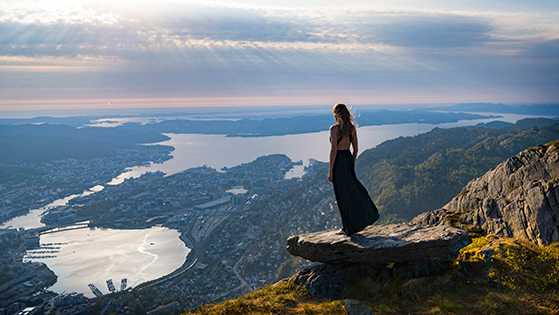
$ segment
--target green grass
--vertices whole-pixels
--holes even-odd
[[[386,314],[477,314],[485,315],[516,314],[559,314],[559,243],[544,247],[535,245],[529,242],[510,238],[480,237],[472,240],[472,244],[462,249],[459,256],[444,273],[427,277],[408,279],[400,279],[396,276],[383,281],[374,276],[364,278],[344,288],[341,298],[333,301],[316,299],[310,296],[307,291],[298,287],[291,282],[284,281],[238,298],[215,305],[205,305],[191,314],[347,314],[342,302],[345,299],[354,299],[366,304],[379,315]]]
[[[300,288],[291,282],[286,281],[282,281],[274,285],[270,285],[260,290],[245,295],[233,300],[229,300],[219,304],[212,304],[204,305],[194,312],[187,313],[189,314],[212,315],[217,315],[228,314],[232,315],[257,314],[296,314],[319,315],[325,315],[348,314],[341,301],[335,301],[321,300],[310,296],[306,290]]]
[[[511,314],[559,314],[559,244],[555,243],[546,247],[537,246],[529,242],[516,239],[504,238],[481,237],[473,239],[472,244],[462,249],[460,257],[455,260],[453,266],[440,275],[406,280],[390,279],[382,281],[372,278],[365,278],[345,288],[343,298],[351,297],[367,304],[380,314],[391,314],[385,308],[387,304],[398,314]]]

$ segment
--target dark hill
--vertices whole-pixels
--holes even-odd
[[[374,148],[367,150],[360,155],[356,163],[356,172],[377,205],[381,213],[381,223],[406,221],[423,212],[440,208],[457,194],[472,179],[480,176],[507,158],[528,147],[559,139],[559,123],[544,127],[535,127],[521,130],[511,129],[463,128],[442,129],[436,128],[430,132],[412,137],[403,137],[385,142]]]
[[[0,159],[0,163],[8,165],[12,164],[25,163],[42,162],[68,158],[79,159],[88,159],[102,157],[107,157],[115,154],[115,151],[118,146],[114,144],[97,141],[87,140],[72,138],[47,136],[29,135],[14,135],[10,136],[0,135],[0,146],[2,153]]]
[[[71,138],[118,144],[135,144],[159,142],[170,139],[168,137],[156,132],[137,130],[131,130],[123,128],[113,128],[91,127],[78,128],[64,125],[41,124],[37,125],[31,124],[23,125],[0,125],[0,135],[9,136],[17,135],[40,136],[45,136]]]

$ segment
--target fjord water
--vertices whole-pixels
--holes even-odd
[[[104,189],[104,186],[100,185],[96,185],[80,194],[75,194],[68,196],[64,198],[58,199],[38,209],[32,209],[27,215],[16,217],[0,225],[0,229],[11,228],[18,228],[31,229],[46,226],[40,221],[42,216],[47,210],[61,206],[67,205],[69,201],[75,198],[80,197],[84,197],[95,193],[100,191]]]
[[[224,135],[184,134],[165,134],[172,139],[157,144],[172,146],[176,149],[171,153],[173,158],[162,163],[154,163],[148,166],[139,166],[130,168],[108,184],[113,185],[121,183],[126,179],[138,177],[147,172],[163,171],[168,176],[189,168],[205,165],[219,170],[223,167],[231,167],[252,161],[258,157],[266,155],[279,153],[287,155],[292,161],[303,161],[303,166],[296,167],[294,171],[288,173],[286,177],[301,176],[304,165],[308,165],[310,159],[327,162],[330,148],[328,131],[321,132],[289,135],[260,137],[228,137]],[[466,120],[452,123],[438,124],[419,124],[415,123],[407,124],[368,126],[358,128],[359,152],[372,148],[385,141],[399,137],[412,136],[427,132],[435,128],[450,128],[475,125],[479,123],[485,123],[496,120],[494,117],[490,119]],[[510,114],[482,113],[488,115],[498,115],[503,116],[497,120],[514,123],[520,119],[537,116]]]
[[[30,261],[40,261],[46,263],[59,277],[57,282],[51,289],[57,292],[82,292],[89,296],[93,296],[86,284],[95,283],[103,292],[107,292],[105,281],[112,278],[118,289],[121,278],[128,278],[129,287],[154,279],[171,272],[183,264],[189,250],[180,239],[177,231],[161,228],[154,228],[147,230],[136,230],[88,229],[65,231],[41,236],[41,244],[55,243],[68,244],[62,246],[56,258],[47,258],[43,259],[29,258]],[[169,175],[194,167],[205,165],[218,169],[250,162],[260,156],[278,153],[285,154],[294,161],[302,160],[307,165],[310,158],[322,161],[327,161],[329,149],[328,131],[314,133],[264,137],[227,137],[223,135],[179,134],[167,134],[171,139],[160,144],[173,146],[172,159],[160,164],[153,164],[147,167],[133,167],[111,181],[107,185],[117,185],[127,178],[135,178],[146,172],[161,171]],[[358,131],[360,153],[387,140],[403,136],[411,136],[430,131],[435,127],[446,128],[473,125],[492,121],[496,119],[483,119],[436,125],[430,124],[404,124],[360,127]],[[43,226],[38,220],[38,212],[43,213],[45,209],[29,214],[35,217],[29,220],[20,217],[21,222],[27,222],[19,227],[16,219],[5,224],[15,227],[33,228]],[[501,121],[515,122],[529,116],[509,114],[497,114],[504,116]],[[291,176],[301,175],[302,167],[297,172],[291,172]],[[56,201],[64,205],[69,197]],[[40,225],[29,224],[30,220]]]
[[[117,290],[120,290],[120,281],[126,277],[129,288],[168,274],[180,267],[184,262],[190,250],[179,238],[180,232],[162,227],[153,227],[149,229],[132,229],[124,230],[93,228],[86,228],[41,235],[41,244],[47,244],[51,247],[59,248],[59,252],[46,254],[53,257],[45,257],[41,249],[28,251],[23,261],[44,262],[58,277],[57,282],[48,289],[57,292],[80,292],[89,297],[94,297],[88,286],[89,282],[95,284],[104,294],[109,293],[106,280],[112,279]]]

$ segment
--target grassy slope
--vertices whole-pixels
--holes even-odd
[[[411,279],[403,279],[397,274],[387,280],[380,280],[374,276],[365,278],[345,288],[340,300],[321,300],[310,297],[307,292],[286,281],[216,305],[206,305],[191,314],[346,314],[342,303],[342,299],[356,299],[367,305],[379,314],[559,314],[559,243],[544,247],[539,247],[531,243],[514,239],[487,237],[481,237],[473,240],[472,244],[462,250],[460,255],[444,273],[434,276]]]
[[[268,286],[262,289],[250,293],[233,300],[229,300],[216,305],[210,304],[203,306],[194,312],[187,313],[190,314],[216,315],[221,314],[282,314],[322,314],[326,315],[347,314],[341,301],[326,301],[315,298],[309,295],[308,292],[287,281],[282,281],[273,286]]]
[[[559,244],[555,243],[546,247],[540,247],[526,241],[489,236],[474,238],[472,244],[462,249],[459,255],[445,271],[437,275],[411,279],[403,277],[397,266],[388,266],[390,278],[382,280],[377,276],[386,270],[371,271],[371,275],[344,288],[341,299],[333,301],[311,299],[307,292],[286,281],[229,301],[215,305],[207,305],[190,314],[328,314],[328,310],[323,310],[323,306],[335,307],[338,314],[342,299],[354,299],[368,305],[379,314],[559,314]],[[516,142],[533,141],[533,133],[529,130],[518,133],[507,134],[503,137],[491,137],[478,143],[473,150],[481,150],[490,151],[496,143],[503,144]]]

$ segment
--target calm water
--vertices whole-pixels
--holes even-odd
[[[171,175],[189,168],[205,165],[219,170],[223,167],[231,167],[252,161],[260,156],[279,153],[285,154],[294,161],[303,161],[303,166],[297,166],[285,175],[288,177],[302,176],[304,166],[308,165],[309,159],[327,162],[329,149],[328,131],[314,133],[265,137],[227,137],[223,135],[175,134],[166,134],[172,139],[159,143],[175,147],[173,158],[162,163],[153,163],[149,166],[131,167],[106,185],[118,185],[128,178],[136,178],[147,172],[163,171],[166,175]],[[360,153],[385,141],[403,136],[412,136],[429,131],[436,127],[445,128],[468,126],[498,120],[514,123],[520,119],[539,116],[494,113],[491,115],[500,115],[504,118],[472,120],[438,125],[428,124],[409,124],[370,126],[358,128],[359,144]],[[71,195],[39,209],[33,209],[28,215],[16,218],[3,224],[0,228],[35,228],[44,226],[39,219],[46,209],[66,204],[70,200],[80,195]],[[99,185],[86,191],[82,195],[87,195],[105,188]]]
[[[287,174],[288,177],[301,176],[303,167],[307,165],[310,158],[325,162],[327,161],[330,147],[328,131],[314,133],[263,137],[227,137],[223,135],[175,134],[165,134],[172,139],[159,143],[174,147],[173,158],[163,163],[130,168],[110,183],[111,185],[118,184],[128,178],[136,178],[147,172],[163,171],[168,176],[189,168],[205,165],[219,170],[223,167],[230,167],[250,162],[260,156],[278,153],[286,154],[293,161],[303,161],[304,165]],[[360,153],[385,141],[403,136],[412,136],[429,131],[436,127],[445,128],[468,126],[498,120],[514,123],[520,119],[537,116],[509,114],[497,114],[485,113],[489,115],[500,115],[504,118],[462,121],[444,124],[407,124],[358,127],[359,151]]]
[[[41,235],[41,245],[60,248],[58,253],[49,255],[56,255],[56,258],[30,258],[40,256],[42,250],[28,251],[23,261],[44,262],[58,277],[57,283],[49,289],[56,292],[82,292],[89,297],[95,297],[87,285],[92,282],[104,293],[109,293],[105,280],[112,279],[116,289],[120,290],[120,283],[123,278],[127,278],[129,288],[145,282],[169,274],[181,266],[190,250],[179,238],[180,235],[178,231],[160,227],[153,227],[149,229],[116,230],[112,229],[88,228]]]
[[[58,243],[63,244],[56,258],[30,259],[44,262],[59,276],[58,281],[51,289],[57,292],[83,292],[89,296],[93,296],[86,284],[93,283],[103,292],[108,293],[105,280],[112,279],[118,290],[121,278],[128,278],[129,287],[154,279],[169,273],[183,264],[189,250],[179,238],[179,232],[163,228],[154,228],[141,230],[83,229],[41,235],[41,244]],[[327,161],[329,150],[328,131],[315,133],[281,136],[241,138],[218,135],[169,134],[172,139],[160,143],[175,147],[172,159],[160,164],[153,164],[147,167],[133,167],[106,184],[117,185],[127,178],[137,177],[148,171],[162,171],[170,175],[192,167],[205,165],[218,169],[250,162],[260,156],[278,153],[285,154],[294,161],[302,160],[305,166],[311,158],[321,161]],[[496,118],[436,125],[428,124],[411,124],[372,126],[358,128],[360,153],[387,140],[403,136],[411,136],[430,131],[435,127],[444,128],[473,125],[483,122],[491,122]],[[28,215],[17,218],[4,224],[1,228],[14,227],[34,228],[44,226],[40,221],[40,215],[49,208],[67,204],[68,201],[80,195],[72,195],[39,209],[34,210]],[[530,116],[506,114],[498,120],[512,122]],[[290,172],[285,176],[301,176],[303,166]],[[96,186],[81,195],[94,193],[105,187]]]
[[[53,202],[45,206],[38,209],[32,209],[28,214],[24,216],[16,217],[6,222],[0,226],[0,229],[11,228],[18,228],[31,229],[46,226],[40,221],[43,214],[48,210],[57,207],[67,205],[69,201],[75,198],[87,196],[100,191],[104,189],[104,186],[100,185],[96,185],[88,190],[86,190],[81,194],[74,194],[61,199],[56,200]]]

